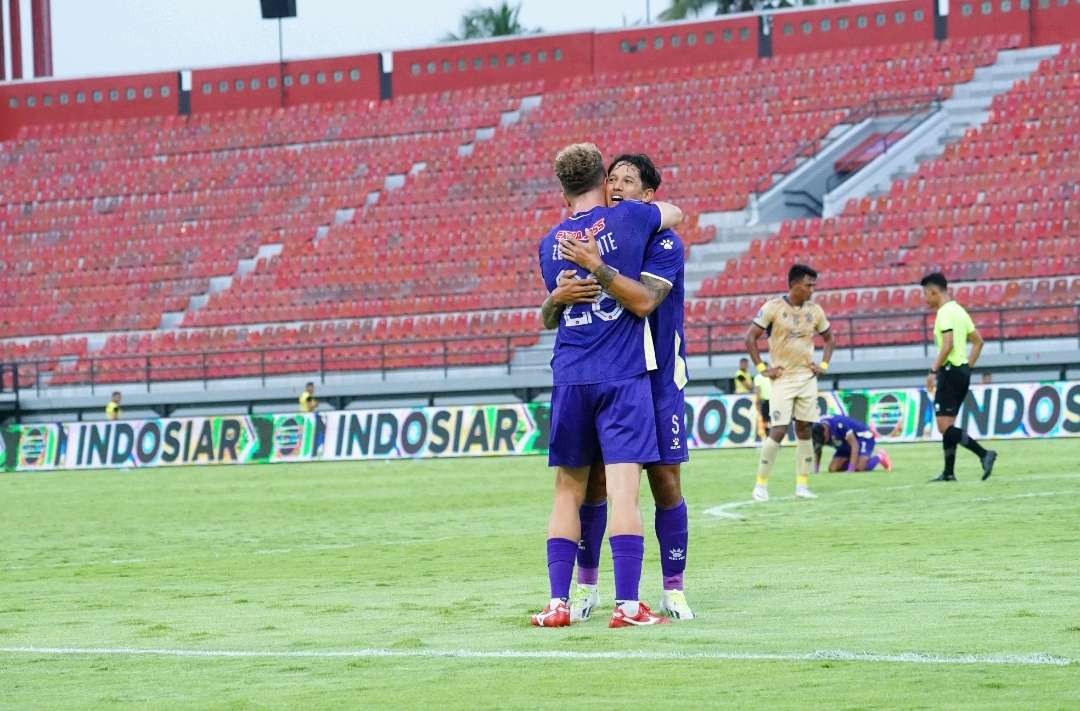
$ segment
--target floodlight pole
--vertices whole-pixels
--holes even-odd
[[[284,62],[283,55],[283,41],[282,18],[278,16],[277,20],[278,26],[279,59],[279,89],[280,107],[285,108]]]

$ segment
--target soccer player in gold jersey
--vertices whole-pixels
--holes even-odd
[[[768,481],[782,442],[794,415],[796,435],[796,497],[806,499],[818,498],[807,486],[813,463],[812,424],[818,419],[817,396],[817,376],[827,372],[834,347],[834,341],[827,318],[822,308],[811,300],[818,273],[807,265],[797,264],[790,268],[788,275],[789,293],[785,296],[771,299],[764,304],[753,319],[746,338],[747,351],[757,370],[772,380],[768,436],[763,440],[753,499],[759,501],[768,501]],[[771,366],[767,366],[761,359],[757,340],[764,334],[768,335]],[[821,361],[815,363],[815,334],[822,336],[824,347]]]

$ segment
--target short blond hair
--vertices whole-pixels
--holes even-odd
[[[555,158],[554,165],[555,173],[565,194],[569,197],[577,197],[603,184],[606,177],[606,171],[601,152],[594,143],[576,143],[568,146],[559,151]]]

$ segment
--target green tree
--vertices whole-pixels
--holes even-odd
[[[659,14],[658,19],[665,21],[681,20],[699,16],[707,11],[712,9],[712,14],[719,15],[729,12],[736,11],[741,3],[735,0],[672,0],[670,7]]]
[[[534,32],[541,32],[541,28],[527,29],[521,25],[519,18],[521,3],[511,6],[506,0],[493,7],[478,7],[469,11],[461,17],[458,33],[451,32],[444,36],[443,41],[456,41],[523,34]]]
[[[791,7],[797,5],[814,5],[816,0],[672,0],[669,8],[661,13],[658,18],[663,21],[681,20],[699,16],[707,11],[712,10],[712,14],[719,15],[736,12],[746,12],[768,8]]]

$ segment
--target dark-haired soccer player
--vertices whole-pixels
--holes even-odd
[[[822,449],[826,443],[836,448],[829,466],[829,472],[850,471],[873,471],[880,463],[887,472],[892,470],[891,460],[884,448],[878,448],[875,454],[876,440],[873,432],[867,424],[844,415],[830,415],[822,418],[812,426],[812,436],[815,458],[815,471],[819,468]]]
[[[955,481],[954,465],[957,445],[962,445],[978,457],[983,471],[982,480],[990,478],[997,455],[995,451],[986,449],[954,424],[960,408],[963,404],[969,389],[971,372],[981,353],[983,341],[967,311],[950,295],[946,278],[943,274],[937,272],[926,275],[921,281],[927,305],[936,311],[933,330],[938,351],[928,373],[926,385],[928,392],[933,393],[937,428],[943,438],[944,470],[934,481]],[[967,346],[969,340],[973,343],[969,357]]]
[[[590,465],[599,457],[606,463],[608,496],[613,506],[610,540],[615,578],[616,607],[608,626],[617,627],[659,624],[668,619],[653,614],[638,596],[644,543],[638,499],[641,465],[658,459],[652,398],[648,372],[655,367],[655,356],[649,339],[646,321],[615,299],[603,294],[594,302],[569,306],[558,315],[557,308],[545,302],[544,323],[559,322],[552,362],[553,377],[549,453],[549,465],[556,467],[554,503],[549,525],[548,564],[551,600],[544,610],[530,618],[533,625],[547,627],[570,625],[568,598],[580,533],[579,509],[583,502]],[[646,204],[629,201],[607,208],[605,190],[606,172],[600,152],[593,144],[574,144],[560,151],[555,160],[555,172],[572,215],[549,232],[540,243],[539,256],[543,277],[549,292],[556,288],[558,277],[575,265],[566,259],[566,252],[582,257],[575,248],[582,243],[604,259],[589,272],[576,268],[579,277],[591,276],[607,293],[622,293],[625,299],[636,290],[648,242],[659,230],[677,225],[683,213],[667,203]]]
[[[684,595],[684,577],[688,548],[688,512],[681,490],[681,463],[688,460],[685,425],[685,386],[688,380],[684,330],[684,245],[675,232],[665,229],[652,240],[641,271],[642,288],[654,297],[636,304],[627,301],[628,308],[647,316],[656,351],[657,369],[650,373],[660,459],[646,466],[650,486],[656,507],[654,525],[660,549],[663,584],[661,611],[674,619],[687,620],[695,617]],[[578,586],[571,604],[571,619],[576,622],[588,619],[600,600],[597,585],[600,554],[607,517],[604,468],[601,462],[591,469],[585,501],[580,510],[582,536],[578,552]],[[653,202],[662,177],[649,157],[643,154],[623,154],[613,160],[608,169],[607,189],[609,202],[614,205],[623,200]],[[574,303],[572,290],[580,284],[564,279],[549,298],[559,303]],[[592,266],[578,261],[584,267]]]
[[[818,273],[807,265],[795,264],[788,272],[789,293],[785,296],[771,299],[762,306],[753,320],[746,337],[746,347],[756,369],[773,380],[770,404],[769,434],[762,443],[761,454],[753,496],[756,501],[768,501],[768,480],[789,425],[794,415],[796,435],[796,498],[817,499],[807,486],[813,462],[812,425],[817,419],[817,376],[827,371],[834,345],[829,323],[821,306],[811,301]],[[757,342],[767,332],[771,367],[762,362]],[[814,334],[820,334],[825,342],[821,363],[814,363]]]

